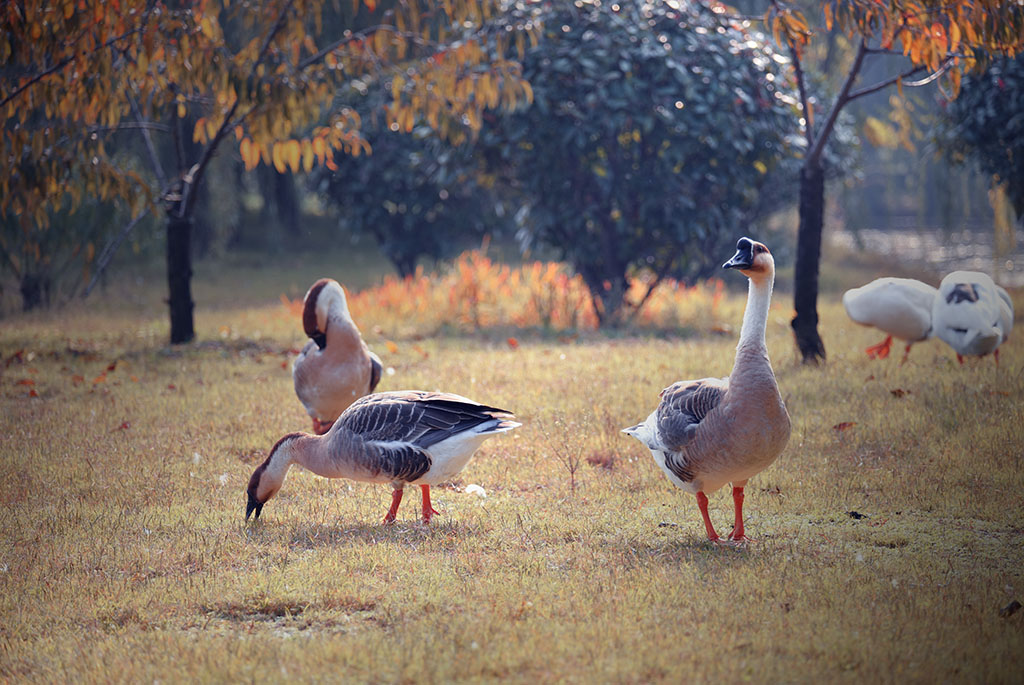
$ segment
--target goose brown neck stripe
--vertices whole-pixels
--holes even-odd
[[[322,290],[330,281],[330,279],[322,278],[315,282],[306,295],[302,317],[304,330],[307,336],[312,337],[318,333],[323,333],[323,331],[319,331],[317,325],[316,304]]]

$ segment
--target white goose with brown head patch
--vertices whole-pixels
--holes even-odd
[[[313,421],[313,431],[317,434],[325,433],[346,408],[359,398],[374,391],[380,380],[382,365],[378,357],[368,349],[349,312],[344,291],[335,280],[323,278],[313,284],[304,298],[303,325],[306,334],[311,338],[294,361],[292,371],[295,392]]]
[[[326,434],[320,436],[298,433],[287,434],[275,444],[267,458],[253,473],[247,489],[246,520],[254,513],[258,519],[266,502],[278,492],[291,465],[298,464],[320,476],[392,484],[393,490],[392,503],[383,523],[394,522],[406,484],[420,485],[422,493],[422,516],[427,523],[435,512],[430,503],[430,487],[449,480],[462,470],[481,443],[487,438],[521,426],[508,411],[480,404],[455,394],[414,391],[398,391],[368,395],[358,400],[345,410]]]
[[[992,352],[998,365],[998,348],[1008,338],[1013,326],[1014,314],[1012,302],[1007,292],[999,286],[986,273],[971,271],[955,271],[943,278],[933,305],[932,317],[936,335],[955,350],[958,360],[962,365],[964,356],[984,356]]]
[[[720,541],[709,517],[707,495],[732,482],[735,513],[734,527],[728,539],[737,542],[748,541],[744,531],[742,509],[745,485],[748,479],[768,467],[784,449],[790,434],[790,419],[780,394],[766,350],[765,333],[775,271],[773,258],[765,245],[742,237],[737,244],[737,252],[722,268],[740,270],[749,280],[748,298],[733,369],[729,377],[677,382],[662,391],[660,404],[646,421],[623,431],[639,440],[649,448],[655,460],[674,484],[696,495],[709,540]]]

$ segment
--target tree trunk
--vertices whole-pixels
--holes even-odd
[[[819,163],[807,162],[801,170],[800,181],[799,223],[794,283],[794,303],[796,315],[791,324],[804,363],[818,363],[826,358],[824,346],[817,329],[818,315],[816,307],[823,222],[824,198],[824,173]]]
[[[167,237],[167,267],[171,329],[171,344],[188,343],[195,338],[193,316],[194,303],[191,294],[190,282],[192,274],[191,263],[191,236],[192,222],[191,217],[181,218],[173,215],[168,218]]]
[[[19,288],[22,299],[22,310],[26,312],[42,307],[49,306],[50,292],[50,285],[48,275],[41,273],[28,272],[21,276]]]

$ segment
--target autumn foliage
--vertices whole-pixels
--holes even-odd
[[[414,275],[404,278],[389,276],[379,285],[349,295],[348,303],[354,318],[364,327],[379,326],[395,337],[425,335],[444,329],[466,332],[502,328],[537,329],[558,333],[596,330],[599,324],[590,292],[580,275],[574,274],[565,263],[536,261],[517,266],[498,263],[479,250],[463,252],[448,268],[429,274],[420,267]],[[719,331],[725,328],[718,320],[719,307],[724,295],[724,284],[716,279],[690,286],[669,279],[662,282],[646,302],[635,321],[637,326],[649,328],[698,328]],[[647,291],[650,274],[629,278],[628,299],[638,302]],[[281,296],[290,315],[301,311],[301,303]]]

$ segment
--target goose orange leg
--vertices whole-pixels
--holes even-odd
[[[393,491],[391,505],[383,521],[384,524],[390,524],[395,521],[398,509],[405,489],[399,488]]]
[[[885,359],[889,354],[892,343],[892,337],[890,334],[884,341],[876,345],[866,348],[865,351],[870,358],[875,359]]]
[[[422,494],[422,515],[425,523],[429,523],[433,514],[438,514],[441,512],[434,510],[431,504],[430,493],[430,486],[426,484],[421,484],[420,486]]]
[[[702,490],[696,493],[697,502],[705,525],[709,540],[716,542],[722,541],[714,529],[708,511],[708,498]]]
[[[733,486],[733,494],[735,514],[735,520],[733,530],[729,536],[729,539],[734,542],[748,542],[752,540],[744,534],[742,508],[744,497],[744,486]]]
[[[901,365],[907,362],[912,345],[912,343],[908,343],[905,348],[905,352],[901,361]]]

